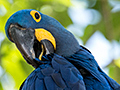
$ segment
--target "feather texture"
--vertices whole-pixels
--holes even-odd
[[[65,58],[69,61],[79,69],[83,77],[84,82],[87,90],[120,90],[120,86],[117,82],[112,79],[102,71],[102,70],[99,66],[91,53],[86,48],[82,46],[79,51],[70,57]]]
[[[20,90],[86,90],[85,85],[83,81],[83,78],[80,73],[74,65],[73,65],[64,58],[60,56],[55,54],[52,59],[50,64],[47,64],[41,65],[30,74],[21,87]]]

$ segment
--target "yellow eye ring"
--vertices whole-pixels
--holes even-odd
[[[33,9],[30,13],[33,18],[36,22],[40,22],[41,18],[41,16],[39,12],[34,10]]]

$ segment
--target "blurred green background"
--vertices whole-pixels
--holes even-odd
[[[28,65],[25,61],[20,53],[17,49],[15,45],[8,40],[5,34],[5,29],[4,29],[7,19],[15,12],[22,9],[35,9],[56,19],[66,28],[74,34],[78,40],[80,44],[85,45],[92,52],[101,68],[111,77],[119,83],[120,83],[120,31],[120,1],[118,0],[0,0],[0,90],[18,90],[18,89],[22,83],[33,70],[32,66]]]

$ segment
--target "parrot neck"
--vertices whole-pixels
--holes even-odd
[[[61,29],[62,32],[56,35],[55,34],[56,44],[56,52],[55,53],[64,57],[67,57],[72,55],[78,51],[80,46],[78,42],[75,38],[73,34],[65,29],[65,30],[62,31]]]
[[[65,29],[58,21],[53,18],[46,15],[44,15],[44,22],[45,20],[44,24],[41,24],[45,26],[42,26],[46,28],[45,29],[49,31],[53,36],[55,38],[56,44],[56,49],[55,53],[61,56],[68,57],[66,56],[70,56],[75,53],[79,50],[79,44],[72,33]],[[45,24],[46,23],[48,24]]]

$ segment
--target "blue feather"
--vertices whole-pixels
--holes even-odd
[[[81,69],[83,70],[81,71],[80,71],[83,77],[84,82],[85,82],[86,89],[89,90],[114,90],[118,88],[120,89],[120,85],[115,81],[105,74],[99,66],[91,53],[86,49],[82,47],[80,47],[80,50],[76,53],[70,57],[66,57],[66,59],[67,59],[80,70]]]
[[[65,59],[65,58],[58,55],[54,54],[53,58],[50,59],[52,59],[50,64],[48,65],[49,64],[42,64],[42,66],[41,65],[30,74],[21,87],[20,90],[86,90],[85,87],[85,85],[83,81],[83,78],[80,73],[74,65],[73,65]],[[43,66],[44,65],[44,68]]]

